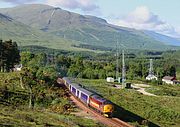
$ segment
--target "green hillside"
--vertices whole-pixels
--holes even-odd
[[[0,114],[0,126],[17,127],[15,126],[22,127],[28,127],[41,126],[62,127],[77,126],[75,127],[89,126],[94,127],[99,126],[103,126],[103,125],[93,120],[75,116],[70,114],[69,113],[74,110],[74,109],[69,112],[64,108],[71,104],[70,103],[67,98],[63,95],[65,91],[61,88],[56,87],[52,88],[44,89],[43,86],[40,86],[41,92],[37,93],[36,98],[39,97],[39,101],[38,98],[36,104],[33,109],[29,109],[28,106],[28,99],[29,93],[27,89],[22,89],[20,85],[20,73],[15,72],[13,73],[0,73],[0,109],[1,107]],[[40,101],[40,100],[44,100],[45,101],[41,102]],[[44,97],[45,98],[41,99],[43,95]]]
[[[168,46],[163,45],[159,42],[153,40],[149,37],[146,36],[141,33],[141,34],[134,33],[134,31],[117,31],[105,29],[99,29],[95,27],[81,27],[79,28],[74,28],[62,30],[51,32],[51,34],[54,34],[59,36],[62,37],[70,38],[70,39],[82,42],[84,44],[96,46],[102,46],[108,47],[115,48],[117,41],[118,40],[120,48],[131,49],[151,49],[155,50],[159,49],[161,50],[163,46],[164,48],[164,50],[169,49],[171,48]]]
[[[38,34],[38,30],[35,30],[28,26],[22,23],[18,22],[11,18],[2,14],[0,14],[0,31],[1,31],[0,33],[1,37],[2,37],[6,39],[10,37],[17,38],[21,39],[20,38],[34,39],[38,39],[40,34],[39,32]]]
[[[24,46],[33,45],[42,46],[50,48],[66,50],[81,50],[87,50],[85,49],[81,49],[70,46],[74,44],[78,44],[80,43],[72,40],[70,40],[64,39],[56,36],[50,35],[39,30],[31,27],[15,20],[7,16],[0,13],[0,39],[7,40],[12,39],[12,40],[17,42],[19,46]]]
[[[80,79],[76,79],[77,82],[81,84],[88,89],[95,91],[100,94],[104,97],[112,101],[117,106],[114,115],[117,115],[122,119],[127,122],[130,122],[134,124],[134,126],[138,126],[146,127],[144,126],[153,127],[159,127],[157,126],[166,127],[179,127],[180,123],[179,118],[180,120],[180,99],[178,96],[179,94],[179,87],[178,85],[170,86],[174,88],[172,89],[177,89],[177,91],[178,95],[176,96],[167,95],[167,96],[160,95],[156,96],[151,96],[143,95],[133,89],[117,89],[111,86],[112,84],[108,83],[104,80],[94,80]],[[145,121],[143,126],[143,120],[145,119],[149,121],[150,122],[145,123]],[[162,86],[167,89],[168,89],[169,86]],[[161,89],[161,92],[165,92],[165,89]],[[160,87],[158,86],[154,87],[155,88]]]

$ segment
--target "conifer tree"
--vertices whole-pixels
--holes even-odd
[[[6,72],[4,71],[8,72],[12,70],[13,70],[15,64],[18,64],[20,60],[20,57],[18,47],[16,42],[12,42],[12,40],[7,41],[3,42],[4,41],[0,40],[0,72]]]

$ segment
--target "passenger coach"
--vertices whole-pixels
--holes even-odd
[[[63,81],[64,83],[69,90],[72,94],[74,96],[77,98],[83,103],[94,110],[98,112],[106,117],[112,117],[112,115],[114,108],[112,104],[113,103],[109,103],[111,102],[101,97],[93,92],[90,91],[84,88],[79,84],[72,82],[69,78],[65,77],[64,76]]]

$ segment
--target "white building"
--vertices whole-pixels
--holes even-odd
[[[146,78],[146,80],[157,80],[158,78],[156,76],[152,75],[148,75]]]
[[[22,64],[18,64],[20,65],[15,65],[14,67],[14,71],[21,71],[22,68]]]
[[[174,84],[174,80],[177,78],[169,76],[164,76],[166,77],[163,77],[162,81],[167,84]]]
[[[111,77],[107,77],[106,80],[108,82],[114,82],[114,78]]]

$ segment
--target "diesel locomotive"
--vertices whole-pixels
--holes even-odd
[[[94,93],[84,88],[79,84],[72,82],[69,78],[65,77],[63,78],[62,78],[65,85],[73,95],[74,96],[77,98],[83,103],[94,110],[106,117],[112,117],[112,112],[113,114],[114,107],[111,102],[106,99],[105,99]]]

